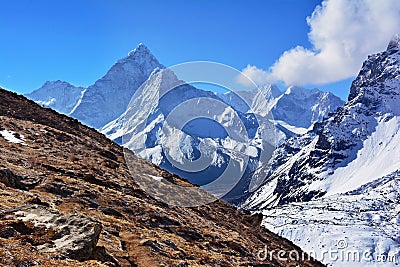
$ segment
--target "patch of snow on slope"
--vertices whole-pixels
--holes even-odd
[[[289,124],[284,121],[279,120],[275,120],[275,123],[280,125],[292,132],[296,134],[302,135],[306,133],[311,129],[309,128],[299,127],[292,125]]]
[[[19,137],[17,137],[15,136],[15,132],[13,131],[6,130],[2,130],[1,132],[0,130],[0,135],[1,135],[9,142],[23,144],[25,144],[24,140],[24,136],[23,135],[19,135]]]

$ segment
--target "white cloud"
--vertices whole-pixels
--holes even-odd
[[[308,38],[313,46],[312,50],[299,46],[285,52],[273,65],[268,72],[249,65],[243,71],[256,77],[255,82],[273,80],[283,81],[288,85],[321,84],[339,81],[356,75],[367,55],[384,50],[388,44],[391,37],[400,31],[400,0],[326,0],[316,8],[311,16],[307,18],[307,22],[310,27]]]
[[[241,75],[238,76],[236,81],[240,84],[247,86],[252,86],[253,82],[259,85],[265,84],[269,82],[270,80],[269,74],[267,71],[257,68],[256,66],[248,65],[247,67],[242,70]]]

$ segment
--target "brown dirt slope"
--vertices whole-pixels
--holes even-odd
[[[123,149],[99,133],[75,120],[40,106],[22,96],[0,89],[0,130],[15,131],[14,136],[24,140],[23,144],[9,142],[0,135],[0,266],[323,266],[318,262],[306,259],[292,260],[279,259],[277,253],[265,261],[257,260],[257,252],[267,246],[269,250],[301,253],[300,249],[287,240],[256,226],[253,217],[221,201],[194,208],[175,207],[159,202],[140,189],[125,164]],[[134,175],[140,176],[147,172],[164,177],[181,184],[190,185],[186,182],[141,159],[135,158]]]

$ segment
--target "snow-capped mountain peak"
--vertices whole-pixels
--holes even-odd
[[[157,68],[164,68],[157,59],[144,44],[141,43],[125,57],[116,61],[103,77],[87,88],[77,87],[71,85],[66,82],[59,81],[47,82],[39,89],[27,95],[27,97],[43,105],[54,109],[60,112],[71,116],[92,127],[99,129],[122,114],[127,107],[129,102],[136,90],[141,84],[145,82],[152,72]]]
[[[338,108],[344,105],[344,101],[329,92],[323,92],[317,89],[310,90],[302,87],[294,86],[289,87],[284,93],[274,84],[270,84],[256,90],[250,91],[235,91],[216,95],[220,98],[240,112],[250,112],[264,116],[270,112],[275,120],[279,122],[280,126],[285,128],[290,131],[297,129],[308,129],[316,122],[320,121]],[[252,103],[250,107],[245,103]]]
[[[83,87],[78,87],[64,81],[57,80],[55,81],[48,81],[43,84],[40,88],[27,95],[26,96],[30,99],[45,107],[51,108],[61,113],[65,114],[69,114],[79,100],[84,89]]]
[[[160,64],[155,56],[153,55],[148,47],[142,43],[139,43],[137,47],[131,51],[129,52],[127,56],[118,60],[116,65],[120,64],[124,64],[129,65],[124,67],[124,69],[128,71],[131,69],[140,65],[140,69],[148,72],[149,69],[151,69],[150,73],[155,67],[164,68],[164,66]],[[132,66],[132,65],[136,65],[137,66]],[[115,65],[111,68],[112,69]]]
[[[276,103],[271,110],[275,120],[286,122],[285,123],[295,127],[308,129],[316,122],[320,121],[328,116],[328,114],[334,111],[339,107],[343,106],[344,102],[339,98],[331,93],[321,91],[317,89],[310,90],[297,86],[291,86],[280,96],[276,99]]]
[[[289,94],[298,96],[299,97],[306,97],[313,93],[320,91],[318,89],[314,89],[310,90],[299,86],[291,86],[287,88],[287,89],[284,93],[284,94],[289,95]]]
[[[53,86],[61,86],[59,85],[67,86],[71,86],[71,84],[67,82],[59,80],[54,80],[56,81],[47,81],[44,83],[42,87],[49,87],[49,88]]]
[[[128,56],[133,56],[133,57],[138,54],[140,53],[145,54],[150,54],[150,50],[149,49],[145,44],[141,43],[139,43],[137,47],[133,50],[128,53]]]
[[[252,90],[231,91],[223,93],[216,93],[217,96],[235,109],[243,113],[250,112],[261,115],[266,115],[274,104],[274,100],[279,97],[282,93],[276,85],[272,84],[268,84],[261,88]],[[264,105],[267,104],[267,106]]]
[[[137,48],[132,51],[125,57],[117,61],[106,74],[104,77],[97,81],[92,86],[88,87],[79,104],[74,110],[71,116],[78,119],[86,124],[99,129],[109,122],[121,115],[126,109],[130,100],[139,86],[146,81],[155,68],[165,68],[160,64],[156,58],[145,45],[140,44]]]
[[[349,93],[348,101],[354,103],[361,103],[375,110],[378,106],[378,102],[382,104],[383,99],[387,100],[393,96],[399,95],[400,92],[398,80],[400,76],[400,71],[398,67],[400,60],[400,42],[398,34],[391,41],[386,51],[376,54],[368,56],[368,59],[363,64],[362,68],[357,77],[353,82]],[[376,86],[381,83],[381,86]]]

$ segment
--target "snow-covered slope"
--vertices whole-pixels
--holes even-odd
[[[150,75],[155,68],[163,68],[163,67],[144,44],[139,44],[139,46],[128,54],[128,56],[117,61],[106,74],[103,78],[95,82],[95,84],[87,88],[79,104],[72,112],[71,116],[96,129],[101,127],[120,116],[126,109],[131,98],[137,89]]]
[[[388,266],[397,266],[400,262],[400,172],[395,172],[347,193],[338,194],[307,202],[293,203],[272,209],[263,209],[263,225],[272,231],[292,241],[314,257],[330,266],[341,267]]]
[[[298,201],[306,201],[319,196],[344,192],[355,189],[359,186],[384,176],[400,168],[400,155],[399,151],[400,137],[400,81],[399,44],[394,45],[393,41],[386,51],[368,57],[351,88],[348,103],[323,122],[314,124],[313,130],[304,135],[291,138],[275,151],[269,167],[262,170],[258,175],[265,176],[264,184],[253,193],[243,205],[248,208],[255,209]]]
[[[78,102],[84,92],[84,88],[71,85],[67,82],[62,81],[58,80],[59,81],[50,81],[46,82],[43,86],[36,90],[31,93],[27,94],[26,97],[32,100],[45,107],[51,108],[63,114],[68,115],[73,109]]]

